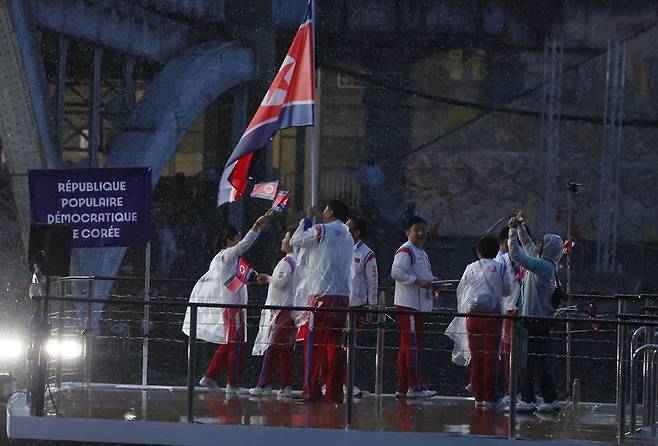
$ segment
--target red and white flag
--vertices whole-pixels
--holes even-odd
[[[248,174],[254,153],[267,144],[277,130],[298,126],[314,125],[314,50],[313,46],[314,14],[311,1],[309,1],[305,19],[299,29],[277,74],[255,114],[228,160],[220,181],[217,200],[218,207],[227,202],[235,202],[243,195],[248,184]]]
[[[224,284],[231,292],[235,294],[240,288],[248,282],[250,276],[254,271],[252,267],[241,257],[238,259],[238,263],[236,273],[229,278]]]
[[[287,204],[290,195],[289,191],[282,190],[277,193],[277,195],[272,206],[273,210],[277,212],[282,212],[285,208]]]
[[[250,195],[250,196],[254,198],[258,198],[268,200],[274,200],[277,195],[279,185],[279,181],[269,182],[259,183],[255,185]]]

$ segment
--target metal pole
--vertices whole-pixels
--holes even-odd
[[[57,338],[57,340],[60,346],[62,345],[63,335],[63,321],[64,305],[64,301],[60,300],[58,308]],[[61,390],[62,380],[62,359],[61,354],[58,354],[56,358],[56,371],[55,375],[56,379],[56,387]],[[60,298],[63,294],[62,290],[63,288],[63,283],[60,281],[58,285]]]
[[[630,434],[633,435],[636,429],[636,380],[633,378],[636,371],[636,364],[637,358],[645,352],[658,350],[658,345],[654,344],[645,344],[637,349],[631,356],[630,365]]]
[[[383,377],[384,355],[384,330],[386,318],[386,314],[380,313],[376,316],[378,317],[377,326],[376,362],[375,387],[375,393],[377,396],[381,396],[383,391]],[[378,310],[385,310],[386,306],[386,294],[384,290],[381,290],[378,295]]]
[[[101,119],[101,85],[102,67],[103,47],[95,47],[94,52],[92,78],[92,92],[90,124],[90,132],[89,136],[90,142],[89,146],[90,148],[88,162],[89,160],[89,167],[98,167],[97,155],[100,147]]]
[[[656,380],[658,374],[655,373],[658,368],[654,362],[656,359],[656,353],[654,350],[651,354],[651,389],[649,395],[649,400],[647,401],[649,406],[649,421],[648,425],[651,426],[651,436],[654,437],[656,436],[656,390],[658,383]],[[644,424],[646,427],[647,423],[645,420]]]
[[[83,379],[87,387],[90,387],[91,381],[91,368],[92,346],[92,342],[94,334],[92,327],[92,305],[91,301],[95,296],[95,281],[91,278],[88,283],[88,298],[91,300],[87,302],[86,307],[85,330],[84,328],[85,338],[84,366]]]
[[[191,423],[194,421],[193,414],[194,393],[195,381],[196,344],[197,324],[197,307],[193,305],[190,308],[190,334],[188,340],[188,362],[187,385],[187,421]]]
[[[566,349],[565,353],[566,359],[565,363],[566,369],[566,390],[568,395],[572,395],[572,379],[571,372],[572,368],[571,359],[571,345],[572,341],[571,326],[571,322],[566,322]],[[569,184],[567,187],[567,241],[571,241],[571,231],[572,209],[571,203],[572,199],[572,192]],[[567,279],[566,289],[567,295],[567,306],[570,306],[571,285],[571,248],[568,248],[566,259]]]
[[[46,275],[45,290],[45,295],[42,302],[39,329],[40,334],[37,341],[37,376],[34,394],[32,403],[33,403],[34,416],[38,417],[42,417],[44,412],[44,394],[47,377],[48,355],[45,347],[45,343],[48,337],[49,296],[50,294],[50,277]]]
[[[566,390],[568,395],[568,399],[572,398],[571,397],[572,389],[572,380],[571,371],[572,367],[571,360],[571,345],[572,341],[571,328],[571,323],[566,321],[566,346],[565,350],[566,362]],[[567,307],[570,303],[570,299],[568,294],[567,297]]]
[[[142,386],[146,388],[148,379],[148,359],[149,343],[148,339],[149,335],[150,311],[149,305],[144,305],[143,335],[142,370]],[[145,274],[144,297],[144,301],[148,302],[150,298],[151,265],[151,243],[147,242],[146,246],[145,261]]]
[[[567,241],[571,241],[572,212],[572,191],[569,185],[567,188]],[[572,281],[571,278],[571,247],[567,252],[566,258],[567,276],[566,290],[567,294],[571,294]]]
[[[512,320],[512,339],[510,347],[509,368],[510,372],[509,391],[509,428],[508,439],[516,439],[516,403],[518,375],[518,349],[519,347],[518,342],[519,328],[520,326],[518,320]]]
[[[354,375],[355,335],[354,336],[355,328],[355,314],[350,310],[348,311],[347,330],[347,365],[346,402],[346,422],[345,429],[350,430],[352,426],[352,414]]]
[[[313,109],[313,115],[314,113],[311,140],[311,206],[316,208],[318,203],[318,178],[319,170],[318,133],[318,120],[317,83],[320,76],[316,76],[315,61],[315,52],[316,18],[316,9],[315,0],[311,0],[312,16],[313,23],[312,26],[312,62],[314,81],[314,96],[316,100]]]
[[[69,44],[69,39],[60,34],[59,41],[59,51],[58,74],[57,101],[57,146],[59,153],[63,153],[63,128],[65,109],[66,86],[67,66],[67,60]]]
[[[625,391],[626,387],[625,373],[626,347],[626,326],[622,325],[617,325],[617,366],[616,387],[617,391],[616,398],[616,402],[618,429],[618,442],[622,443],[625,433],[625,413],[626,395]],[[618,303],[618,314],[624,314],[626,301],[617,295]],[[631,374],[631,382],[634,380]]]
[[[642,393],[643,415],[643,423],[646,427],[650,415],[648,402],[650,398],[649,388],[650,372],[652,365],[649,359],[649,354],[648,352],[644,354],[642,372],[643,379],[642,380]],[[653,342],[654,327],[646,327],[644,344],[649,344]],[[649,306],[651,303],[649,299],[644,299],[645,306]],[[650,314],[647,310],[646,314]]]

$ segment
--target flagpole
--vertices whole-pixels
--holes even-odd
[[[318,115],[317,110],[318,101],[317,94],[317,82],[315,60],[315,45],[316,23],[316,9],[315,0],[310,0],[311,4],[312,30],[312,59],[314,86],[314,97],[315,99],[313,107],[313,124],[311,133],[311,206],[317,209],[318,193],[318,180],[319,164],[318,141],[318,134],[317,129],[318,125],[317,116]]]

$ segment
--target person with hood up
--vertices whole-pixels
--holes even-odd
[[[509,256],[512,261],[526,269],[522,284],[520,299],[518,305],[518,313],[523,316],[552,317],[555,311],[550,300],[557,285],[557,275],[558,263],[563,253],[563,240],[556,234],[545,234],[540,242],[536,246],[528,235],[523,222],[523,214],[519,213],[508,220],[509,236],[508,242]],[[553,412],[561,410],[556,400],[557,396],[550,370],[547,356],[548,352],[548,337],[553,324],[549,321],[534,321],[524,326],[527,331],[527,356],[526,367],[520,370],[520,383],[522,400],[518,403],[516,409],[521,412],[530,412],[536,410],[540,412]],[[540,392],[545,401],[537,406],[535,402],[534,381],[535,373],[539,379]]]
[[[292,398],[293,362],[296,328],[293,311],[286,309],[262,309],[260,318],[259,331],[254,344],[252,355],[263,356],[263,362],[257,386],[249,391],[251,395],[266,396],[274,394],[271,387],[272,376],[278,364],[280,372],[280,389],[277,394],[280,398]],[[274,269],[271,276],[267,274],[258,274],[255,281],[260,285],[269,284],[265,306],[294,306],[297,255],[290,243],[290,239],[296,228],[292,228],[286,232],[281,242],[281,250],[286,254],[278,263]]]

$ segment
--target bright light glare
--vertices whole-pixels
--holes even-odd
[[[60,341],[57,339],[51,339],[47,342],[46,349],[50,357],[59,357],[62,359],[74,359],[81,356],[82,352],[82,347],[80,342],[76,340],[64,339]]]
[[[23,355],[23,346],[21,342],[17,339],[9,338],[0,338],[0,360],[14,360],[18,358]]]

